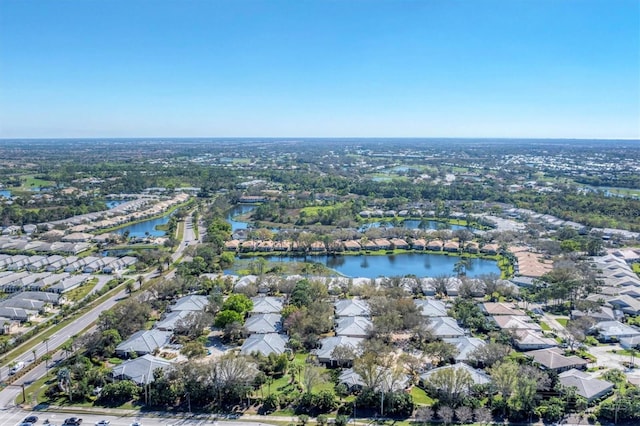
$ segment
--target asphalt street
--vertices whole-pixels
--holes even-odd
[[[215,420],[212,418],[198,418],[194,417],[188,418],[163,417],[159,416],[121,416],[90,414],[77,414],[46,412],[29,412],[16,408],[0,411],[0,426],[15,426],[20,425],[23,419],[30,415],[34,415],[40,417],[35,426],[44,426],[45,419],[49,421],[49,426],[61,426],[66,418],[73,417],[78,417],[82,419],[82,426],[93,426],[98,422],[104,420],[109,421],[109,426],[130,426],[133,422],[137,422],[143,426],[198,426],[203,425],[226,426],[250,426],[267,425],[267,423],[236,421],[231,422],[227,421]]]

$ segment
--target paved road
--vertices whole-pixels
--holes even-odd
[[[19,425],[22,420],[29,415],[35,415],[39,417],[38,426],[43,425],[45,419],[48,419],[51,425],[61,426],[65,418],[74,417],[78,417],[83,419],[82,426],[93,426],[97,422],[103,420],[108,420],[110,426],[129,426],[135,421],[139,422],[142,426],[200,426],[208,425],[219,426],[251,426],[268,425],[265,422],[229,421],[214,420],[213,418],[182,417],[142,416],[122,416],[106,415],[84,414],[74,414],[50,412],[29,412],[15,408],[10,410],[0,411],[0,426],[12,426]]]
[[[95,307],[62,329],[50,338],[47,342],[42,342],[35,347],[35,354],[38,359],[48,351],[53,351],[58,349],[72,336],[77,334],[98,318],[100,313],[113,307],[121,299],[126,296],[126,290],[123,289],[106,301]],[[0,409],[4,409],[8,407],[12,407],[17,396],[21,391],[20,385],[25,384],[29,384],[43,376],[46,372],[45,365],[46,364],[42,363],[24,376],[17,380],[14,384],[19,386],[10,386],[0,391]],[[182,241],[176,251],[171,257],[174,261],[180,258],[185,248],[190,244],[196,241],[192,226],[192,217],[188,216],[185,220],[185,230]],[[25,366],[34,361],[34,353],[31,351],[17,357],[10,362],[0,367],[0,381],[8,376],[10,368],[8,367],[11,362],[24,362]],[[156,271],[145,274],[143,279],[146,280],[157,275]],[[54,362],[62,357],[62,352],[57,352],[51,362]]]
[[[195,238],[195,234],[193,228],[193,219],[191,215],[185,217],[184,229],[183,236],[182,240],[176,250],[171,256],[173,262],[177,261],[183,254],[184,250],[190,245],[197,243],[199,241]]]

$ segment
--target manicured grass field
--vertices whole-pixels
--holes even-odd
[[[33,187],[44,187],[51,186],[55,184],[55,182],[41,179],[37,178],[33,175],[26,175],[22,177],[24,180],[22,184],[21,189],[25,190],[29,190]]]
[[[97,279],[93,279],[81,286],[68,292],[65,296],[68,300],[73,302],[77,302],[81,300],[88,295],[90,291],[94,288],[97,283]]]
[[[424,390],[416,386],[411,389],[411,394],[416,405],[422,405],[433,406],[434,400],[428,396]]]

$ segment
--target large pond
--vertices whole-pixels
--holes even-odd
[[[114,232],[122,235],[129,230],[129,237],[133,237],[142,238],[149,236],[158,237],[165,235],[165,231],[157,230],[155,226],[163,225],[168,223],[171,215],[168,214],[160,218],[152,219],[126,226],[115,231]]]
[[[403,254],[371,256],[373,255],[345,256],[306,256],[307,261],[319,262],[345,276],[354,277],[376,278],[382,276],[397,276],[414,275],[420,277],[431,277],[445,275],[454,275],[454,265],[460,258],[456,256],[452,256],[421,253],[407,253]],[[471,265],[466,271],[467,276],[474,277],[479,275],[494,274],[501,274],[496,261],[476,258],[471,260]],[[304,257],[269,256],[264,259],[271,262],[305,261]]]
[[[426,229],[432,230],[441,229],[452,230],[465,229],[468,227],[460,225],[453,225],[446,222],[434,221],[433,220],[425,221],[411,219],[407,219],[394,225],[390,222],[379,221],[366,223],[359,228],[359,232],[364,232],[369,229],[382,227],[385,228],[392,228],[396,227],[410,229]],[[467,228],[473,232],[477,229],[471,228]]]
[[[236,217],[243,215],[250,212],[256,208],[256,205],[243,204],[239,204],[230,210],[227,217],[227,222],[231,223],[232,232],[238,230],[247,229],[249,223],[235,220]]]

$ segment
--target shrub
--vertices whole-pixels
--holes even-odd
[[[343,415],[338,415],[335,420],[335,426],[347,426],[349,420],[347,416]]]

